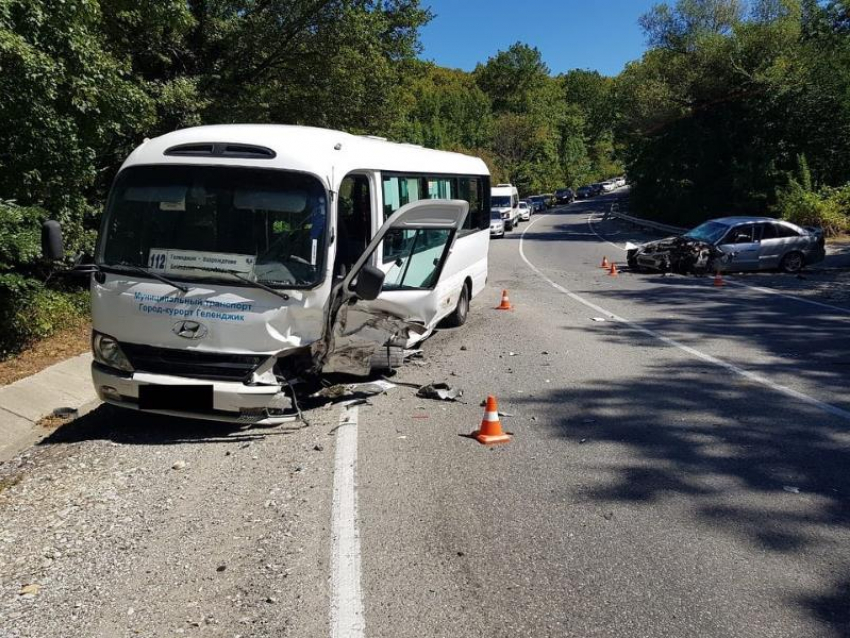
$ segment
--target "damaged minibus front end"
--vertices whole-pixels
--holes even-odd
[[[122,407],[161,414],[271,426],[291,419],[297,408],[297,387],[315,386],[323,374],[336,373],[365,376],[375,367],[393,367],[401,363],[403,350],[429,335],[439,313],[440,274],[469,208],[465,201],[423,200],[403,207],[390,217],[352,268],[349,275],[325,292],[290,290],[273,294],[258,288],[142,281],[128,273],[93,277],[93,380],[101,400]],[[394,245],[394,257],[383,270],[372,264],[376,249],[386,241]]]
[[[439,286],[443,268],[454,243],[457,232],[468,213],[468,203],[460,200],[425,200],[406,205],[393,214],[375,236],[343,282],[336,287],[332,293],[323,339],[314,346],[315,370],[322,373],[343,373],[366,376],[379,361],[399,361],[402,351],[427,337],[439,312],[438,296],[430,293]],[[385,272],[369,262],[381,243],[396,245],[395,256]]]

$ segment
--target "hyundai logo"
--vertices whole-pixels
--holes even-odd
[[[201,339],[207,335],[207,327],[195,321],[181,321],[174,324],[172,331],[178,336],[189,339]]]

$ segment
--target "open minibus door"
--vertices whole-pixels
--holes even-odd
[[[439,281],[456,236],[468,213],[469,203],[459,200],[420,200],[400,208],[381,227],[343,281],[337,285],[331,295],[323,338],[315,345],[314,358],[317,370],[326,373],[337,372],[367,376],[371,369],[372,357],[382,349],[402,347],[413,338],[426,333],[437,312],[436,304],[427,303]],[[373,255],[382,244],[384,270],[373,265]],[[399,293],[382,296],[386,292]]]

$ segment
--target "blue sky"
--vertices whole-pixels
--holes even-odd
[[[645,47],[644,36],[636,20],[658,0],[421,0],[437,16],[421,32],[424,51],[421,57],[443,66],[472,70],[478,62],[484,62],[492,55],[518,41],[537,47],[554,74],[574,68],[594,69],[608,75],[618,74],[627,62],[640,57]]]

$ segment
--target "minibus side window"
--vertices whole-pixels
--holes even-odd
[[[458,234],[462,236],[489,229],[489,201],[485,198],[489,191],[489,180],[482,176],[433,176],[384,174],[383,179],[384,220],[386,219],[402,206],[425,197],[432,199],[460,199],[469,202],[470,206],[468,215]],[[405,251],[413,235],[407,236],[402,233],[395,233],[384,240],[383,262],[388,263],[396,259],[397,255]]]

